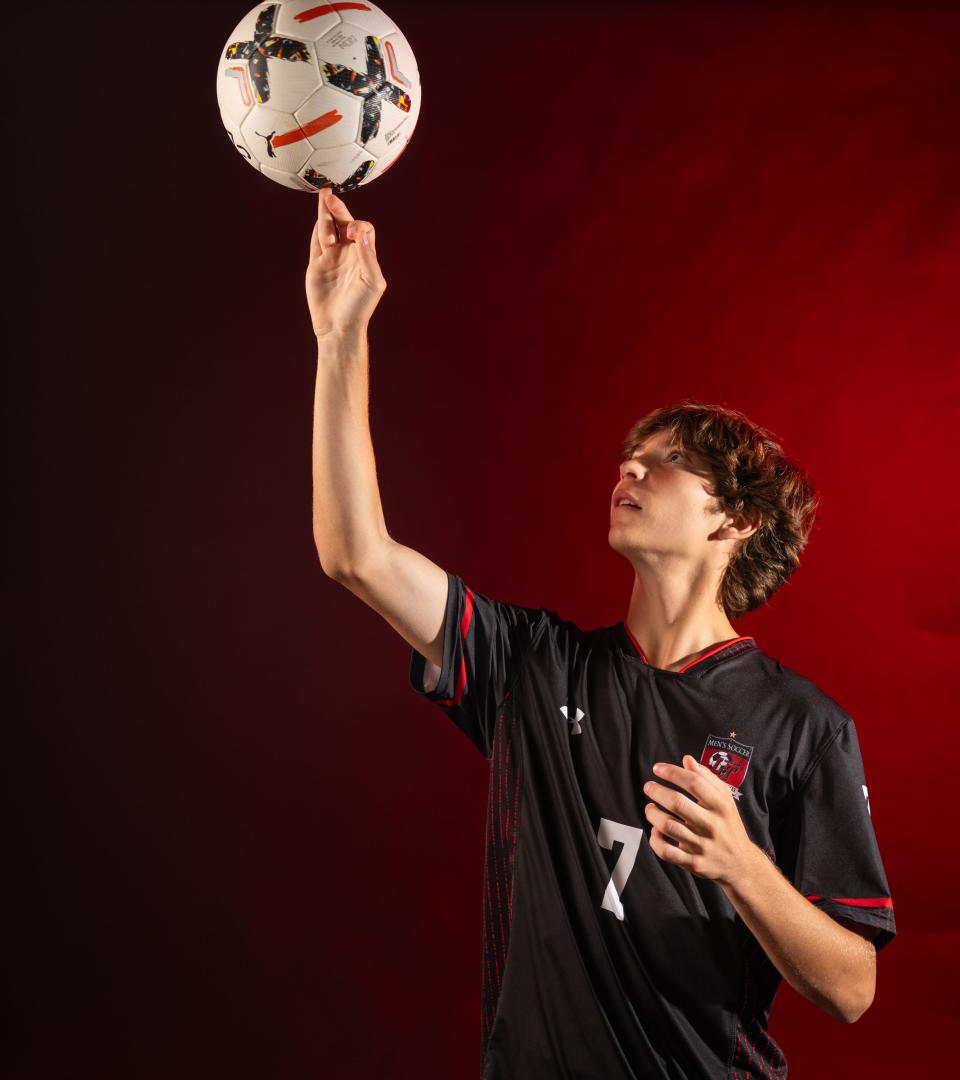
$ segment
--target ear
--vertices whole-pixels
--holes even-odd
[[[751,517],[741,513],[726,518],[724,522],[718,529],[716,534],[719,539],[725,539],[737,541],[744,541],[751,535],[757,531],[762,523],[762,517],[755,512]]]

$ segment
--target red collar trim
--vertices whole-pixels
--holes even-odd
[[[755,637],[746,635],[740,635],[718,644],[705,653],[675,671],[668,669],[656,669],[665,670],[672,674],[680,674],[738,643],[750,641],[755,643]],[[624,620],[621,624],[629,640],[633,645],[639,657],[644,663],[650,665],[648,660],[639,644]]]

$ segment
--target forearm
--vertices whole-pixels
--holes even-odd
[[[366,330],[326,334],[317,338],[317,373],[315,389],[313,439],[313,534],[321,564],[328,575],[348,572],[360,564],[379,542],[389,540],[379,492],[369,418],[369,366]]]
[[[799,893],[761,849],[754,844],[749,857],[733,879],[722,884],[725,893],[744,922],[782,976],[800,993],[841,1022],[854,1022],[869,1006],[874,995],[876,954],[873,945],[842,926]]]

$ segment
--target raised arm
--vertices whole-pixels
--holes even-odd
[[[319,196],[318,220],[312,236],[306,279],[307,300],[317,344],[317,375],[315,389],[313,441],[313,536],[323,571],[377,611],[406,641],[436,666],[442,662],[443,625],[447,595],[447,573],[422,554],[391,539],[386,526],[378,485],[369,418],[369,358],[366,326],[387,285],[376,257],[374,227],[367,221],[355,221],[341,199],[326,189]]]

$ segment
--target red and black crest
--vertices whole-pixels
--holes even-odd
[[[754,748],[738,742],[733,739],[713,735],[709,735],[700,756],[700,763],[729,785],[735,798],[741,797],[739,789],[748,769]]]

